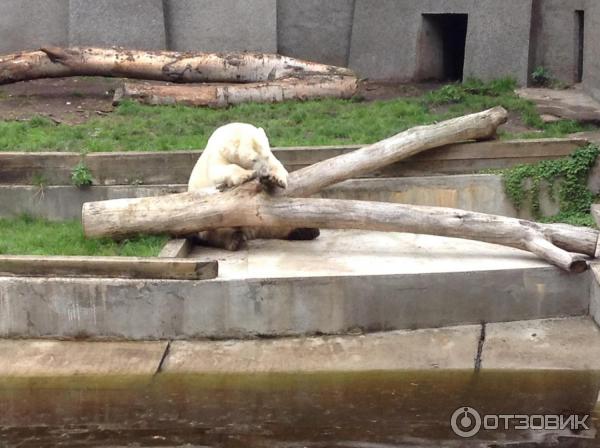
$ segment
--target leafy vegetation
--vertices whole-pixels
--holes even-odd
[[[71,173],[71,181],[73,185],[80,188],[91,185],[93,181],[92,174],[88,167],[87,167],[83,161],[78,163],[73,169]]]
[[[109,256],[157,256],[165,242],[169,238],[161,236],[141,236],[118,242],[108,239],[85,239],[80,222],[73,221],[54,222],[23,216],[15,219],[0,219],[0,254],[39,255],[86,255]]]
[[[549,86],[552,80],[552,76],[548,69],[542,66],[538,66],[531,74],[531,79],[532,83],[536,86],[543,87]]]
[[[471,78],[462,84],[450,84],[420,97],[397,98],[391,100],[366,102],[359,99],[343,100],[328,99],[319,101],[287,102],[276,104],[246,104],[219,110],[181,106],[150,106],[128,101],[117,107],[115,112],[104,117],[97,117],[79,125],[57,124],[45,117],[35,117],[27,122],[0,121],[0,150],[38,151],[43,150],[66,151],[160,151],[202,148],[215,128],[226,123],[238,121],[250,122],[265,129],[273,146],[356,144],[370,143],[383,139],[412,126],[426,124],[500,105],[521,118],[526,125],[539,131],[527,134],[522,137],[554,137],[585,130],[580,124],[567,121],[544,125],[532,103],[520,98],[514,92],[516,82],[508,77],[485,83]],[[507,134],[502,137],[521,137]]]
[[[565,158],[554,160],[547,160],[531,165],[521,165],[502,171],[507,194],[518,209],[522,208],[525,203],[529,203],[532,215],[537,219],[547,222],[564,222],[576,225],[594,226],[594,222],[590,214],[591,206],[597,198],[587,187],[588,176],[600,153],[600,149],[594,145],[589,145],[577,149],[573,154]],[[552,199],[558,202],[560,211],[557,215],[549,217],[542,216],[540,204],[540,196],[542,185],[549,190]]]

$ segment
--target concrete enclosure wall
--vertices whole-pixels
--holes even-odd
[[[556,77],[567,82],[579,81],[581,36],[585,35],[583,77],[589,87],[597,86],[595,65],[600,48],[595,37],[600,7],[595,0],[364,0],[4,0],[0,4],[0,52],[5,53],[47,45],[72,45],[123,46],[147,49],[169,49],[181,51],[260,51],[273,52],[353,68],[363,77],[379,80],[409,81],[448,76],[443,64],[448,55],[444,45],[432,46],[432,37],[440,30],[432,26],[431,16],[462,14],[467,16],[467,31],[459,61],[465,77],[492,78],[511,75],[524,85],[535,66],[545,66]],[[584,17],[585,33],[579,33],[580,17]]]
[[[42,45],[67,45],[68,38],[69,0],[1,0],[0,5],[0,52],[5,53],[21,50],[33,49],[38,48]]]
[[[579,48],[579,26],[577,16],[577,11],[586,12],[586,0],[575,0],[567,2],[563,0],[534,0],[534,19],[532,27],[532,41],[535,42],[532,56],[531,69],[538,67],[543,67],[549,70],[552,76],[569,83],[578,82]]]
[[[69,17],[69,45],[84,46],[120,46],[150,50],[163,49],[166,45],[163,4],[161,0],[70,0]]]

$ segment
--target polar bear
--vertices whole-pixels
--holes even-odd
[[[245,123],[231,123],[217,129],[211,136],[204,151],[192,171],[188,186],[188,191],[194,191],[211,187],[224,188],[237,186],[258,177],[268,184],[286,188],[287,184],[288,172],[272,153],[268,139],[264,130]]]
[[[264,130],[247,123],[230,123],[219,128],[211,135],[203,152],[192,171],[188,184],[188,191],[197,191],[216,187],[221,190],[237,186],[258,177],[263,183],[273,187],[287,188],[288,172],[271,151],[269,141]],[[200,243],[231,250],[237,250],[243,247],[247,240],[259,238],[273,238],[295,240],[311,240],[319,236],[319,230],[310,228],[246,228],[229,228],[200,232],[198,236]]]

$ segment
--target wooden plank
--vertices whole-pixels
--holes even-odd
[[[477,170],[507,167],[522,163],[534,163],[540,160],[551,159],[567,156],[580,146],[587,144],[587,139],[550,139],[503,141],[490,141],[456,144],[430,150],[400,163],[374,173],[369,177],[467,173],[471,173]],[[85,156],[84,161],[92,173],[95,185],[133,185],[186,184],[192,169],[202,151],[173,151],[169,152],[128,152],[92,153]],[[31,184],[35,175],[43,177],[48,185],[71,185],[71,171],[81,158],[80,154],[70,153],[0,153],[0,184]],[[273,152],[290,172],[324,160],[353,151],[361,147],[357,145],[340,146],[273,148]]]
[[[93,277],[143,279],[203,280],[215,278],[218,274],[218,263],[214,261],[204,262],[188,259],[171,259],[128,257],[93,257],[71,256],[27,256],[5,255],[0,257],[0,275],[35,277],[53,276],[62,277]]]
[[[186,258],[189,254],[192,248],[192,243],[187,239],[183,238],[181,239],[172,239],[168,241],[162,249],[158,257],[161,258]]]

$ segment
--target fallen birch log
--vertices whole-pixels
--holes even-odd
[[[331,185],[378,170],[386,166],[430,149],[450,144],[472,140],[486,140],[495,136],[497,128],[507,120],[508,115],[506,110],[500,106],[485,111],[448,120],[432,125],[415,127],[386,139],[352,152],[328,159],[290,173],[288,180],[288,188],[284,190],[276,190],[275,195],[289,197],[308,197]]]
[[[192,234],[201,230],[229,227],[268,227],[357,229],[425,234],[477,240],[527,250],[567,271],[581,272],[587,269],[587,261],[580,254],[594,257],[598,240],[598,232],[591,229],[562,226],[541,225],[525,220],[445,208],[349,200],[275,198],[261,191],[260,185],[253,183],[225,193],[207,196],[196,193],[185,193],[160,197],[112,200],[84,204],[82,217],[85,236],[91,237],[109,236],[120,237],[140,233],[154,234],[167,233],[175,236]]]
[[[259,103],[274,103],[289,100],[304,100],[326,98],[350,98],[356,93],[358,85],[357,77],[350,76],[328,75],[315,75],[310,77],[300,78],[290,78],[258,83],[236,84],[163,85],[125,83],[115,93],[113,104],[118,104],[124,100],[130,99],[142,103],[153,105],[165,105],[180,104],[192,106],[205,106],[218,108],[250,102]]]
[[[324,76],[345,76],[357,78],[350,69],[316,63],[273,54],[243,52],[221,53],[183,53],[164,51],[147,51],[112,48],[69,48],[47,47],[38,51],[24,52],[0,56],[0,85],[33,79],[76,76],[93,76],[120,77],[186,83],[209,82],[243,83],[272,81],[290,77],[303,78],[317,75]]]
[[[268,194],[255,182],[221,194],[186,193],[152,198],[122,199],[83,204],[82,221],[85,235],[89,237],[111,236],[118,237],[139,233],[169,233],[176,236],[193,234],[199,231],[224,227],[306,227],[360,229],[418,233],[478,240],[527,250],[568,271],[580,272],[588,268],[583,255],[594,257],[598,244],[599,232],[591,229],[560,225],[542,225],[518,219],[451,209],[371,202],[319,199],[294,199],[288,198],[309,196],[330,185],[381,167],[431,148],[463,140],[490,138],[508,114],[501,108],[495,108],[487,111],[412,129],[354,152],[323,161],[290,174],[288,189]]]

